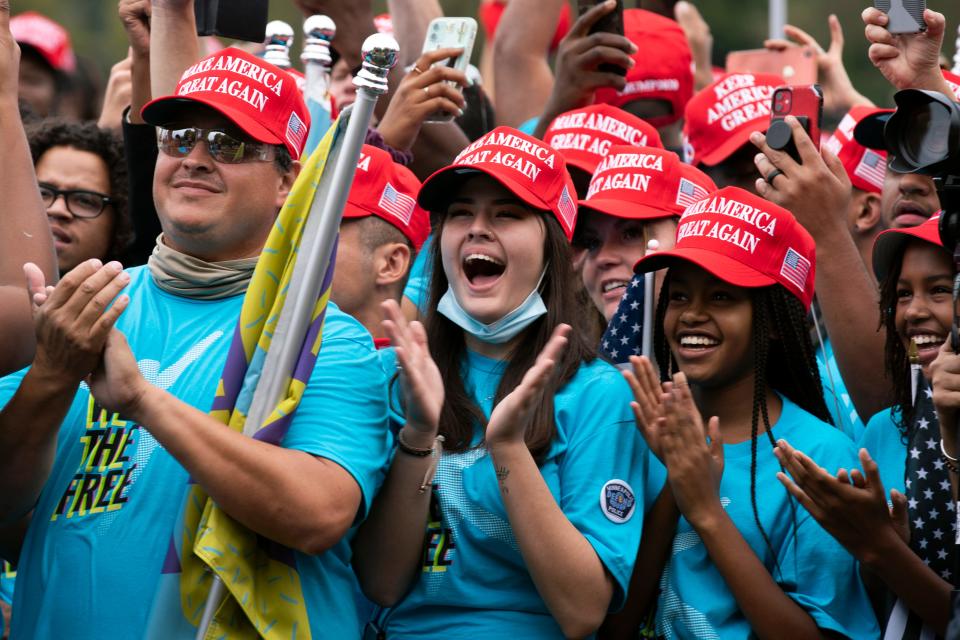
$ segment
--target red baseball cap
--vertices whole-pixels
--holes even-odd
[[[344,219],[368,217],[374,215],[397,227],[411,242],[418,252],[430,232],[429,214],[416,204],[416,197],[421,185],[415,175],[407,168],[394,162],[389,153],[382,149],[368,145],[363,145],[354,179],[349,193],[343,215]]]
[[[634,266],[637,272],[652,271],[667,267],[678,259],[694,263],[718,278],[736,286],[752,288],[781,284],[808,308],[813,298],[815,274],[815,244],[811,236],[786,209],[739,188],[727,187],[688,207],[680,219],[675,248],[645,256]]]
[[[769,126],[771,97],[775,89],[786,83],[780,76],[773,74],[761,74],[734,73],[725,75],[696,94],[687,104],[685,112],[684,135],[688,162],[692,164],[718,165],[747,143],[751,134],[756,131],[765,132]]]
[[[854,187],[864,191],[879,194],[882,190],[886,167],[887,155],[885,151],[866,148],[854,138],[854,130],[863,119],[885,110],[862,106],[855,106],[844,116],[834,133],[824,144],[827,149],[839,157]]]
[[[938,246],[943,247],[939,232],[940,211],[921,224],[913,227],[884,230],[875,238],[873,249],[873,269],[878,281],[882,282],[887,276],[894,262],[908,241],[912,239],[918,239]]]
[[[76,68],[76,59],[71,44],[69,33],[59,24],[37,12],[29,11],[13,17],[10,21],[10,29],[15,41],[21,45],[26,45],[36,50],[54,70],[65,73],[73,73]]]
[[[501,126],[486,134],[469,145],[457,156],[452,164],[435,172],[425,180],[418,196],[419,205],[429,211],[443,211],[461,182],[475,172],[481,172],[496,180],[522,201],[535,208],[552,212],[560,223],[568,240],[572,238],[577,216],[576,192],[562,155],[542,141],[509,127]]]
[[[177,85],[174,94],[154,99],[142,108],[142,118],[151,125],[162,126],[173,123],[183,108],[195,103],[207,105],[225,116],[252,138],[265,143],[285,146],[293,159],[299,159],[306,141],[310,122],[309,112],[292,76],[278,67],[240,49],[229,47],[204,58],[186,70]]]
[[[607,156],[601,161],[591,182],[587,197],[579,201],[580,207],[620,218],[641,219],[655,219],[680,215],[684,208],[678,204],[681,160],[674,152],[648,147],[618,146],[612,148]]]
[[[653,12],[641,9],[628,9],[623,11],[624,36],[637,46],[637,52],[632,56],[636,65],[627,70],[625,87],[622,91],[606,88],[597,89],[595,98],[598,103],[605,103],[620,107],[634,100],[664,100],[672,105],[672,114],[650,119],[651,124],[658,127],[668,125],[681,119],[686,105],[693,95],[693,63],[691,51],[685,33],[676,21]]]
[[[663,147],[659,134],[654,127],[638,117],[607,104],[598,104],[566,112],[554,119],[544,133],[544,141],[563,155],[568,165],[593,174],[600,162],[613,145],[629,145],[637,147]]]

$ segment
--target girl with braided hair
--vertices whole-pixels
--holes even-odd
[[[893,388],[894,405],[872,417],[859,441],[861,469],[830,475],[834,468],[795,442],[779,442],[777,453],[794,480],[780,479],[816,519],[861,562],[864,571],[877,586],[876,595],[887,638],[945,637],[950,608],[950,593],[956,581],[953,560],[955,508],[950,479],[957,471],[954,425],[957,408],[956,393],[960,357],[953,353],[948,340],[954,312],[952,287],[955,269],[951,253],[942,246],[938,231],[939,215],[915,227],[888,230],[876,237],[872,262],[880,287],[881,328],[886,330],[885,367]],[[913,363],[910,357],[911,343],[916,347]]]
[[[815,250],[813,240],[788,211],[735,187],[724,188],[688,208],[681,219],[675,249],[646,257],[635,266],[638,272],[668,268],[656,313],[655,351],[661,374],[659,381],[648,359],[633,358],[634,372],[626,374],[634,392],[637,423],[655,454],[665,466],[666,483],[647,520],[644,536],[658,536],[659,544],[644,543],[647,567],[663,566],[656,615],[658,637],[829,637],[876,638],[878,629],[852,556],[774,481],[781,468],[773,454],[776,438],[800,440],[829,464],[849,467],[857,461],[853,444],[829,423],[805,315],[813,296]],[[652,581],[655,571],[635,577],[635,582]],[[653,594],[657,590],[639,588],[637,593]]]

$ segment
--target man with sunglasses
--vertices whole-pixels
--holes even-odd
[[[0,402],[17,392],[0,415],[0,524],[33,510],[21,555],[13,618],[14,638],[140,638],[149,626],[156,638],[194,637],[200,609],[180,604],[180,537],[173,530],[190,482],[200,483],[220,507],[245,527],[292,550],[312,637],[350,638],[359,635],[347,531],[363,517],[379,482],[388,451],[386,379],[369,333],[332,303],[328,307],[321,350],[301,403],[279,448],[242,436],[209,415],[255,262],[298,171],[309,120],[300,92],[284,71],[231,47],[202,60],[185,71],[174,94],[154,100],[141,111],[145,120],[159,128],[153,195],[163,231],[147,266],[122,272],[81,263],[49,295],[40,294],[37,325],[45,337],[30,374],[0,379]],[[257,592],[270,598],[270,584]]]

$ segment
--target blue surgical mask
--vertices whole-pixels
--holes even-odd
[[[464,311],[450,286],[440,300],[437,308],[438,312],[446,317],[476,339],[486,343],[503,344],[511,340],[541,316],[546,314],[547,310],[539,291],[546,269],[544,270],[537,285],[519,306],[495,322],[488,324],[483,324]]]

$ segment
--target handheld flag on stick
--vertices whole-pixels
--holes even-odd
[[[246,295],[211,414],[238,432],[274,444],[281,443],[301,398],[320,349],[324,317],[329,298],[339,224],[370,119],[378,96],[386,91],[386,75],[395,62],[398,46],[390,36],[374,35],[364,43],[364,69],[355,81],[360,88],[355,107],[330,129],[301,172],[265,245]],[[196,631],[196,638],[223,638],[310,639],[311,633],[299,577],[291,551],[262,539],[222,512],[198,485],[192,485],[162,572],[179,574],[179,599],[159,594],[151,619],[148,638],[183,638],[185,627]],[[179,603],[177,621],[167,615],[177,599]]]

